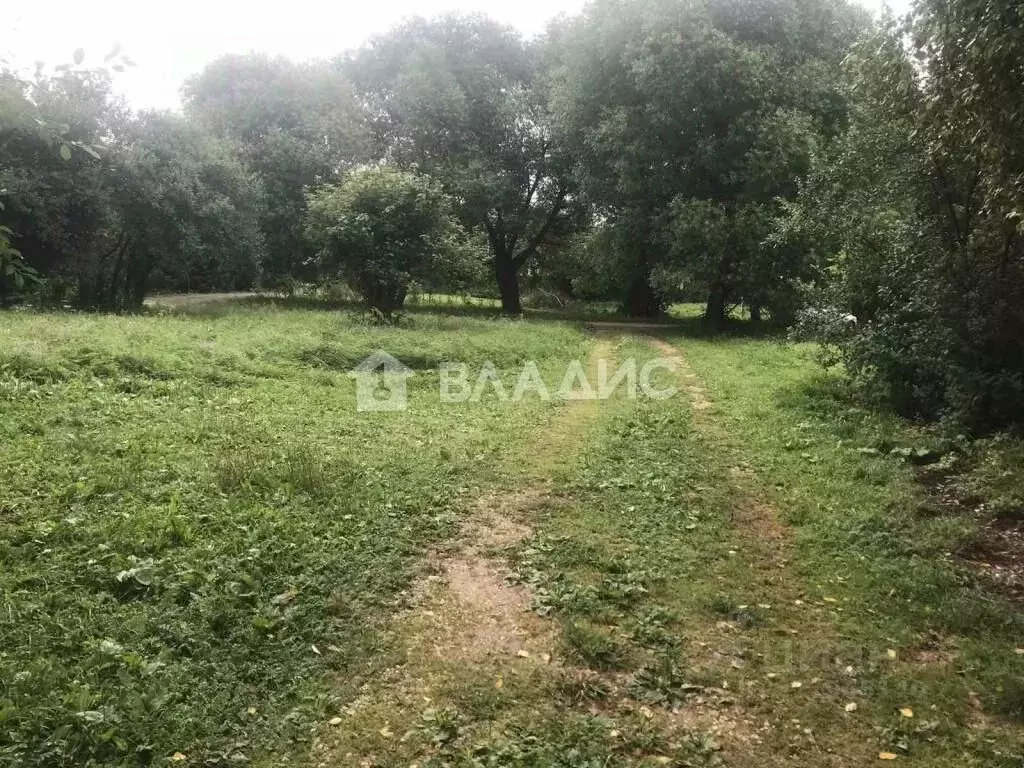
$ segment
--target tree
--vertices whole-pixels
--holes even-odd
[[[0,98],[6,119],[0,122],[0,189],[4,189],[4,206],[0,214],[0,222],[9,229],[11,245],[21,253],[25,264],[43,275],[52,275],[78,257],[98,246],[109,200],[101,154],[98,150],[124,117],[124,112],[112,98],[109,73],[95,70],[69,70],[50,75],[40,72],[31,81],[6,73],[0,77]]]
[[[469,257],[461,230],[453,214],[451,201],[438,183],[425,176],[389,167],[375,167],[353,171],[341,184],[324,186],[309,194],[305,230],[322,269],[339,275],[362,296],[370,308],[388,315],[401,308],[412,281],[434,281],[439,275],[458,276]]]
[[[25,263],[20,251],[12,246],[12,240],[15,234],[8,227],[0,225],[0,309],[8,306],[10,288],[19,291],[25,288],[27,284],[40,285],[42,281],[37,271]],[[2,203],[0,203],[0,210],[2,210]]]
[[[542,246],[560,242],[572,230],[576,212],[565,154],[552,137],[548,112],[543,45],[525,43],[514,30],[478,16],[449,16],[430,21],[416,18],[377,39],[342,63],[369,105],[378,151],[398,166],[420,168],[438,179],[459,203],[460,218],[471,228],[480,228],[486,235],[504,313],[521,314],[519,274],[526,264],[537,257]]]
[[[817,277],[811,289],[816,302],[802,326],[816,338],[834,342],[848,371],[864,388],[901,412],[917,416],[953,418],[960,428],[984,430],[1024,420],[1024,232],[1022,221],[1024,153],[1010,136],[1024,132],[1024,97],[1019,88],[1024,45],[1019,26],[1021,11],[1017,3],[925,0],[903,23],[890,20],[847,61],[854,102],[850,132],[830,151],[819,156],[798,200],[793,204],[778,236],[802,242],[815,252]],[[839,330],[831,318],[857,317]]]
[[[367,159],[368,144],[363,112],[346,77],[325,63],[302,64],[260,54],[223,56],[206,67],[202,73],[184,85],[186,115],[215,135],[239,146],[244,164],[255,172],[266,191],[269,203],[261,216],[261,226],[267,241],[267,257],[262,267],[270,284],[288,277],[310,276],[313,255],[302,234],[306,190],[316,185],[337,181],[344,171]]]
[[[232,148],[176,116],[155,114],[133,116],[111,96],[109,73],[95,70],[68,70],[28,82],[8,76],[0,81],[4,105],[13,105],[10,113],[20,118],[0,125],[0,187],[6,190],[2,214],[5,231],[5,277],[14,277],[12,252],[19,251],[25,266],[73,289],[70,299],[80,307],[117,311],[138,309],[155,274],[174,283],[199,269],[214,273],[219,284],[251,285],[264,248],[257,218],[263,201],[258,184],[241,166]]]
[[[786,263],[772,264],[773,256],[740,232],[667,250],[672,263],[666,263],[665,235],[675,213],[685,216],[679,228],[694,233],[694,214],[708,214],[708,227],[738,229],[766,218],[769,210],[752,217],[756,206],[772,206],[777,196],[792,194],[816,134],[834,133],[844,122],[844,106],[838,87],[838,61],[863,16],[844,3],[827,0],[716,0],[707,4],[657,0],[628,4],[605,0],[594,3],[561,33],[562,54],[554,110],[563,141],[580,148],[579,174],[586,192],[610,222],[631,232],[621,253],[631,274],[623,294],[624,310],[645,316],[659,311],[661,302],[652,285],[651,274],[676,271],[683,279],[703,284],[710,320],[719,321],[730,300],[750,300],[758,310],[764,298],[744,289],[745,276],[777,274]],[[708,254],[705,247],[716,243],[726,250]],[[765,263],[753,269],[751,258]]]
[[[244,169],[230,147],[177,116],[164,113],[144,113],[127,122],[111,143],[106,157],[109,202],[100,245],[87,256],[80,255],[64,270],[76,279],[78,302],[84,306],[117,311],[139,309],[155,274],[174,282],[197,272],[217,272],[214,285],[249,286],[257,274],[265,243],[258,223],[263,206],[263,192],[257,180]]]

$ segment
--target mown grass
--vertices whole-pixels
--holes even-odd
[[[13,766],[161,764],[179,752],[191,764],[279,764],[309,740],[311,726],[352,696],[369,661],[387,656],[386,619],[395,611],[426,547],[453,532],[464,498],[516,465],[507,460],[552,413],[551,405],[528,399],[514,409],[494,402],[438,404],[436,374],[426,370],[445,359],[510,368],[533,358],[545,373],[585,354],[587,341],[574,327],[421,314],[396,328],[369,325],[359,315],[232,305],[181,315],[126,317],[15,313],[0,315],[0,741],[0,763]],[[406,413],[355,413],[349,367],[380,347],[417,369]]]
[[[811,597],[827,603],[846,653],[863,659],[871,672],[860,681],[881,747],[923,765],[1019,765],[1024,749],[1022,686],[1024,659],[1017,651],[1024,624],[1018,609],[955,557],[960,547],[984,521],[952,510],[946,515],[921,514],[925,493],[908,458],[927,451],[949,450],[938,433],[859,406],[839,377],[823,374],[814,362],[812,349],[764,341],[721,338],[716,340],[685,339],[678,342],[715,403],[713,417],[725,427],[733,453],[749,462],[769,498],[795,528],[799,555],[794,563]],[[1023,478],[1002,468],[991,473],[1004,481],[1003,497],[1011,497]],[[997,496],[998,486],[974,472],[975,488],[986,497]],[[892,713],[906,706],[917,712],[916,719],[892,718]],[[1007,456],[984,450],[986,456]]]
[[[513,552],[504,550],[518,569],[507,577],[530,587],[535,612],[557,621],[558,633],[536,627],[537,620],[523,619],[520,636],[531,650],[522,658],[512,649],[498,649],[492,654],[467,649],[451,636],[423,636],[422,622],[440,620],[461,639],[465,621],[487,625],[492,618],[484,607],[462,616],[458,594],[444,593],[420,608],[426,613],[408,618],[411,654],[391,677],[371,683],[359,706],[346,712],[325,738],[330,745],[322,762],[374,766],[500,766],[504,768],[625,768],[629,766],[720,766],[714,741],[702,733],[666,732],[652,722],[644,699],[622,702],[616,675],[633,667],[648,650],[632,647],[629,634],[611,626],[614,616],[628,616],[628,607],[668,572],[655,563],[624,570],[630,554],[671,561],[680,556],[670,532],[690,530],[691,513],[630,532],[643,539],[642,553],[623,530],[634,510],[618,505],[639,491],[652,508],[671,502],[686,482],[659,477],[643,467],[652,455],[666,452],[670,461],[691,450],[676,438],[688,434],[686,414],[662,413],[659,405],[627,399],[621,389],[612,400],[577,404],[559,418],[560,431],[544,438],[561,446],[558,455],[536,450],[528,456],[530,488],[544,488],[514,519],[539,525],[541,530]],[[619,345],[605,332],[596,346],[597,353],[619,360],[652,356],[646,345],[628,341]],[[655,644],[668,635],[669,616],[651,610],[635,627]],[[661,435],[658,426],[672,425],[671,432]]]
[[[310,738],[384,670],[402,661],[400,613],[426,548],[453,535],[467,502],[488,487],[553,487],[530,515],[535,534],[508,555],[519,580],[533,591],[533,609],[556,625],[551,666],[513,659],[500,687],[492,674],[441,660],[434,699],[413,698],[408,732],[389,732],[387,710],[341,721],[349,743],[372,745],[381,765],[532,766],[862,765],[892,753],[902,765],[1014,767],[1024,762],[1024,655],[1017,652],[1024,623],[1015,607],[960,559],[962,545],[977,536],[985,516],[932,509],[910,459],[938,453],[959,491],[984,501],[985,515],[1018,516],[1023,496],[1020,443],[1007,437],[970,444],[859,406],[838,378],[820,372],[809,349],[741,335],[665,336],[685,354],[711,406],[693,409],[686,395],[658,402],[616,398],[587,413],[586,428],[570,429],[541,401],[438,404],[436,365],[444,360],[497,363],[508,379],[525,359],[535,359],[556,386],[567,360],[584,357],[590,344],[574,325],[409,313],[396,327],[380,327],[355,314],[263,299],[186,308],[181,314],[125,318],[18,313],[0,316],[0,755],[5,765],[137,765],[186,756],[175,764],[302,764]],[[379,347],[415,368],[408,413],[356,414],[348,368]],[[642,359],[657,354],[640,338],[619,345],[616,356]]]
[[[691,726],[741,734],[723,744],[726,764],[860,765],[890,754],[903,763],[927,766],[1018,766],[1024,753],[1020,688],[1024,663],[1018,649],[1023,624],[1018,610],[956,560],[955,551],[980,522],[965,516],[921,516],[922,489],[905,457],[942,443],[935,433],[855,405],[839,379],[822,374],[807,349],[736,337],[673,338],[697,373],[712,407],[694,412],[682,397],[612,413],[603,434],[591,445],[583,471],[566,483],[564,502],[541,518],[538,537],[520,552],[518,565],[536,593],[538,610],[559,620],[566,659],[601,676],[605,683],[571,688],[568,697],[620,707],[624,679],[628,697],[665,710],[687,709]],[[1014,452],[1007,447],[977,464],[970,478],[980,492],[1016,499],[1020,474],[1009,467]],[[763,526],[748,528],[750,508],[769,508],[793,529],[778,542]],[[696,759],[681,748],[671,764],[687,765]]]

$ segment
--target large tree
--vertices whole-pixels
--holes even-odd
[[[833,134],[844,121],[844,102],[838,87],[838,62],[863,22],[863,15],[839,0],[713,0],[707,3],[659,0],[625,3],[614,0],[599,0],[559,32],[562,57],[554,110],[562,139],[579,149],[579,174],[587,192],[613,226],[631,234],[620,240],[620,257],[625,263],[624,306],[633,315],[657,313],[661,302],[652,284],[652,272],[668,268],[708,297],[708,318],[720,320],[730,300],[764,301],[744,292],[747,276],[775,274],[777,265],[751,266],[750,259],[771,259],[752,238],[751,224],[769,218],[758,206],[771,205],[777,196],[794,194],[796,178],[806,166],[815,134]],[[688,236],[675,238],[675,247],[666,248],[665,225],[680,219],[679,227]],[[732,230],[747,229],[746,238]]]
[[[110,79],[105,71],[77,71],[39,72],[31,80],[7,72],[0,74],[0,106],[4,113],[0,125],[0,189],[2,193],[0,224],[9,230],[8,238],[28,266],[46,275],[66,264],[73,257],[96,248],[109,201],[104,169],[95,147],[103,143],[125,120],[125,111],[113,100]]]
[[[368,146],[362,109],[344,75],[323,62],[298,63],[261,54],[221,56],[183,86],[186,114],[215,135],[239,145],[244,163],[257,174],[267,193],[268,202],[261,221],[268,252],[263,268],[269,282],[311,275],[313,253],[302,232],[306,190],[318,184],[337,181],[346,170],[367,159]]]
[[[110,142],[102,161],[105,166],[109,199],[99,248],[72,261],[66,272],[75,276],[78,298],[84,305],[115,310],[139,310],[154,277],[162,279],[165,284],[201,287],[245,288],[254,282],[264,253],[264,238],[259,226],[264,199],[258,180],[241,165],[231,146],[170,113],[143,113],[128,120]]]
[[[543,246],[559,241],[572,228],[575,207],[564,150],[555,143],[550,128],[543,44],[525,42],[514,30],[482,17],[449,15],[435,20],[412,19],[341,62],[370,108],[379,153],[400,166],[419,168],[438,178],[459,202],[462,220],[486,233],[504,313],[521,314],[519,273]]]

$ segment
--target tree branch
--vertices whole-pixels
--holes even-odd
[[[544,222],[523,248],[512,257],[517,266],[521,264],[534,253],[558,218],[564,205],[567,190],[564,186],[560,186],[557,198]]]

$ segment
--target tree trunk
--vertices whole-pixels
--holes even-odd
[[[136,274],[132,276],[127,287],[127,305],[126,309],[131,312],[140,312],[143,308],[149,280],[149,269],[142,269]]]
[[[522,310],[518,270],[518,266],[510,254],[496,251],[494,256],[495,274],[501,298],[503,315],[512,316],[522,316]]]
[[[407,285],[377,279],[371,276],[363,282],[361,290],[369,308],[381,312],[384,316],[389,317],[395,312],[403,308],[408,289]]]
[[[663,305],[651,283],[651,261],[649,253],[652,232],[649,218],[644,212],[631,211],[624,214],[621,223],[623,227],[620,237],[625,240],[619,245],[628,264],[628,272],[625,278],[626,283],[620,309],[629,317],[650,318],[658,317],[663,312]]]
[[[661,303],[650,283],[648,273],[644,270],[632,276],[622,303],[622,310],[628,317],[651,318],[659,316],[662,310]]]
[[[704,317],[706,322],[713,327],[719,327],[724,324],[726,312],[726,303],[728,291],[725,286],[720,283],[716,283],[711,286],[708,297]]]
[[[755,323],[760,323],[762,320],[762,307],[759,305],[753,305],[749,307],[750,317],[751,321]]]

